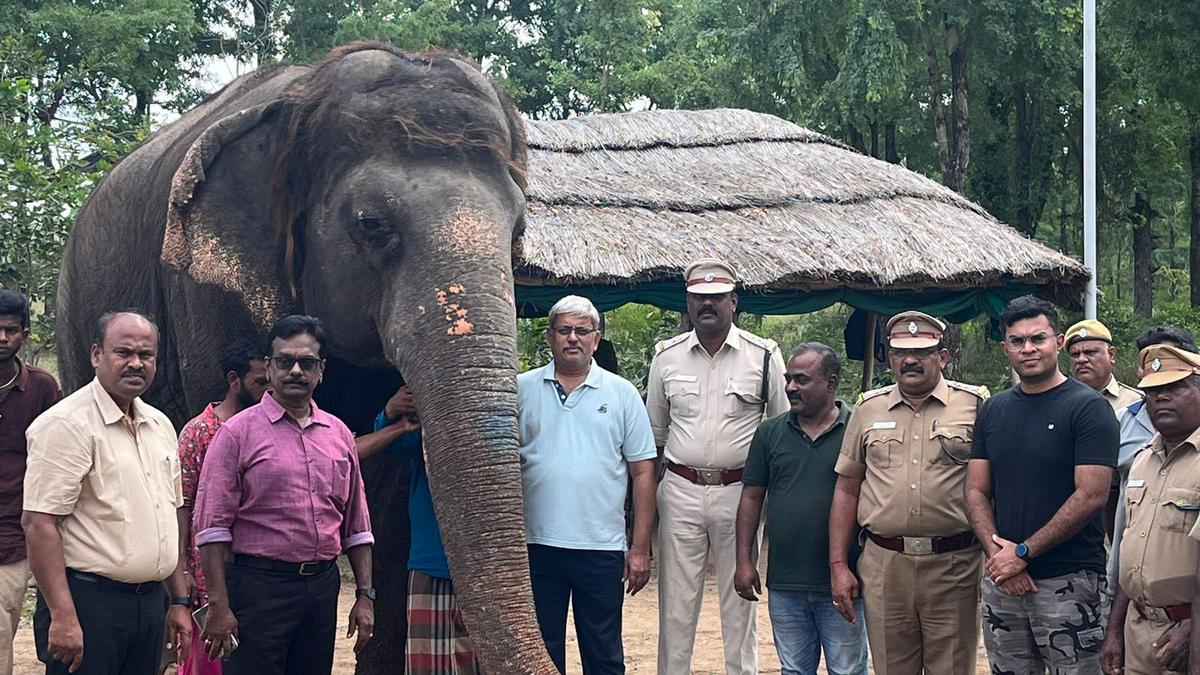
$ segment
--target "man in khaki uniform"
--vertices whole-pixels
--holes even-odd
[[[1069,355],[1071,375],[1103,395],[1116,412],[1129,405],[1141,400],[1143,392],[1119,382],[1113,373],[1117,355],[1110,331],[1099,321],[1091,319],[1078,322],[1069,328],[1065,335],[1064,345]]]
[[[1106,672],[1142,675],[1186,672],[1197,566],[1200,561],[1200,543],[1189,537],[1200,512],[1200,356],[1168,345],[1154,345],[1143,350],[1138,359],[1143,378],[1138,385],[1146,390],[1146,405],[1156,433],[1145,451],[1138,454],[1132,466],[1126,488],[1127,524],[1121,546],[1119,585],[1109,616],[1108,631],[1100,657]]]
[[[963,492],[977,407],[989,395],[986,388],[947,380],[940,374],[950,354],[941,344],[944,323],[918,311],[897,314],[888,324],[890,366],[897,375],[897,384],[864,393],[849,423],[836,467],[838,475],[830,518],[830,558],[834,604],[847,620],[857,621],[852,600],[859,595],[859,583],[846,563],[856,523],[864,527],[865,547],[858,566],[865,603],[867,634],[876,674],[903,675],[925,672],[943,675],[974,674],[979,627],[978,588],[984,557],[967,520]]]
[[[658,674],[663,675],[690,673],[696,626],[702,602],[706,562],[710,549],[715,560],[727,675],[757,673],[756,603],[740,598],[733,587],[736,568],[736,514],[741,492],[741,475],[753,434],[762,419],[779,415],[791,408],[785,390],[783,359],[776,343],[741,330],[732,324],[737,305],[733,269],[716,259],[701,259],[685,271],[688,313],[694,330],[659,343],[649,373],[646,403],[657,445],[663,449],[664,474],[657,491],[659,522],[659,613]]]

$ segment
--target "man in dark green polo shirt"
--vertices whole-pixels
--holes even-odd
[[[753,555],[764,500],[770,495],[767,517],[769,611],[777,653],[784,673],[815,674],[823,651],[829,675],[867,675],[867,645],[864,623],[847,623],[835,609],[831,592],[828,550],[828,520],[837,475],[834,470],[850,410],[834,397],[842,371],[838,355],[827,345],[814,342],[799,345],[788,360],[785,376],[791,411],[761,423],[753,439],[743,473],[743,486],[737,516],[737,569],[734,588],[743,598],[754,601],[762,591]],[[857,615],[862,616],[862,597],[855,599]]]

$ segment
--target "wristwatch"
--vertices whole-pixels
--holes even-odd
[[[1029,547],[1024,541],[1015,547],[1015,553],[1017,557],[1028,562],[1030,558],[1031,552]]]
[[[186,607],[191,607],[191,598],[188,596],[171,596],[169,599],[169,605],[180,605]]]
[[[376,590],[372,585],[367,587],[357,588],[355,592],[356,597],[364,597],[374,602],[376,598]]]

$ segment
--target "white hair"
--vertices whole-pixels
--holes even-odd
[[[600,325],[600,317],[599,313],[591,301],[581,296],[575,295],[567,295],[562,298],[551,307],[548,314],[549,326],[554,327],[557,316],[571,316],[586,317],[591,320],[594,328],[599,329]]]

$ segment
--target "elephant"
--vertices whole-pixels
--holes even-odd
[[[60,272],[57,313],[60,371],[66,387],[76,389],[92,377],[88,351],[97,317],[106,310],[135,306],[154,315],[160,334],[158,377],[144,398],[167,413],[177,426],[222,394],[225,384],[218,363],[223,348],[245,335],[263,336],[277,318],[294,312],[318,316],[326,326],[331,354],[327,380],[317,392],[318,404],[360,427],[376,413],[402,377],[413,389],[422,420],[429,478],[461,607],[485,672],[555,674],[539,634],[532,598],[524,533],[516,417],[516,328],[513,271],[524,224],[526,148],[523,126],[509,98],[469,61],[448,52],[405,53],[385,43],[360,42],[337,47],[314,66],[266,66],[236,80],[151,137],[109,171],[81,208],[67,242]],[[375,640],[404,641],[402,626],[381,625]],[[404,544],[397,560],[379,561],[402,566],[392,577],[403,580]],[[364,668],[395,673],[397,663]],[[391,526],[407,527],[393,512]]]

